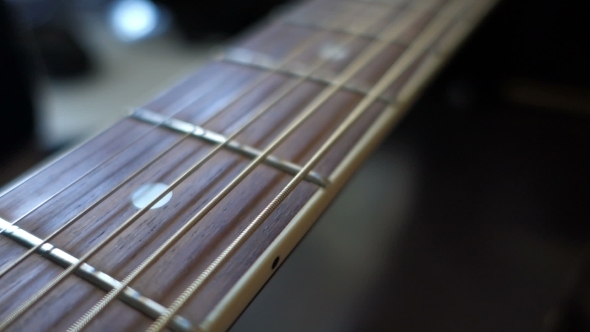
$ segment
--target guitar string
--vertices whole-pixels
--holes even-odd
[[[176,180],[169,186],[167,190],[157,197],[148,205],[129,219],[101,243],[96,246],[81,258],[79,260],[78,264],[71,266],[28,300],[15,310],[0,323],[0,330],[10,324],[58,283],[70,274],[76,268],[94,253],[102,248],[109,241],[116,236],[157,202],[168,192],[187,178],[190,174],[213,156],[217,152],[232,140],[248,126],[263,115],[264,112],[260,112],[235,133],[226,140],[223,144],[219,145],[206,156],[196,165]],[[294,85],[288,89],[283,89],[276,95],[280,95],[267,105],[263,111],[267,111],[272,105],[281,100],[283,96],[287,95]],[[312,71],[319,68],[327,59],[317,66]],[[302,82],[309,74],[301,78]],[[322,33],[317,35],[324,35]]]
[[[82,317],[67,331],[71,332],[80,330],[87,324],[119,294],[121,290],[131,282],[159,258],[181,237],[185,234],[212,209],[254,169],[259,161],[255,160],[214,198],[204,207],[180,229],[155,251],[122,281],[121,287],[112,290],[98,303]],[[293,121],[295,125],[284,131],[279,139],[269,145],[262,155],[267,154],[280,143],[291,132],[320,106],[322,102],[312,102],[313,107],[310,107],[307,112],[303,110],[302,114],[308,114]],[[376,50],[359,63],[359,66],[352,66],[353,70],[348,71],[354,75],[359,67],[361,69],[366,65],[366,61],[371,60],[373,56],[377,54],[381,47],[372,48]],[[391,29],[396,32],[403,31],[403,29]],[[341,80],[345,82],[350,78],[345,75],[346,79]],[[409,19],[404,22],[408,23],[414,21]],[[387,45],[387,43],[383,43],[381,46]],[[328,94],[325,98],[329,98]]]
[[[156,198],[156,200],[157,200],[157,199]]]
[[[171,117],[175,115],[176,111],[173,114],[159,123],[155,125],[146,132],[142,134],[130,143],[117,151],[111,156],[107,159],[103,161],[89,170],[85,173],[74,180],[65,187],[60,189],[60,190],[41,202],[37,205],[22,215],[10,224],[13,225],[21,220],[42,206],[68,188],[72,185],[76,183],[86,176],[105,164],[110,161],[132,145],[147,135],[153,130],[162,125],[167,120]],[[204,94],[210,91],[216,84],[221,82],[213,81],[213,86],[209,86],[201,85],[197,88],[191,90],[191,93],[198,93],[198,90],[203,90],[199,96],[195,100]],[[177,103],[178,104],[185,99],[181,99],[173,104],[170,108],[174,109]],[[5,195],[18,186],[16,186],[10,190],[6,191],[1,197]],[[4,231],[0,230],[0,234]],[[204,86],[208,89],[203,89]],[[60,158],[56,162],[62,159]]]
[[[25,259],[35,252],[43,245],[65,230],[69,226],[77,221],[105,200],[122,187],[131,181],[138,175],[150,167],[162,157],[180,144],[192,135],[190,133],[185,134],[165,150],[126,179],[90,205],[48,236],[40,243],[30,249],[14,261],[0,271],[0,278],[15,267]],[[94,170],[104,165],[107,161],[111,160],[145,136],[160,127],[173,117],[198,100],[216,87],[218,83],[223,83],[224,77],[220,76],[210,84],[206,85],[208,87],[198,98],[189,94],[172,104],[180,106],[170,108],[176,110],[148,131],[135,140],[106,161],[97,166],[57,193],[15,221],[11,223],[13,225],[24,218],[49,201],[49,200],[73,185]],[[208,119],[204,120],[203,125],[216,118],[225,109],[260,85],[275,72],[271,71],[265,73],[256,79],[237,95],[233,98],[226,105],[221,107],[221,111],[213,113]],[[308,46],[316,42],[320,37],[314,36],[300,44],[292,54],[285,58],[284,63],[279,64],[278,69],[287,62],[300,55],[300,53],[306,50]],[[193,92],[199,88],[190,90]],[[4,232],[3,228],[0,233]]]
[[[25,178],[12,185],[7,189],[0,192],[0,198],[5,196],[26,182],[31,179],[47,169],[51,166],[61,161],[70,154],[68,153],[63,153],[53,160],[39,169],[26,176]],[[166,90],[155,98],[160,98],[160,95],[164,95],[171,90]],[[181,80],[184,82],[190,80],[190,76]],[[59,192],[46,199],[49,200],[59,193]],[[77,146],[81,146],[89,141],[85,141]],[[43,205],[47,201],[43,201],[38,205]],[[18,218],[20,219],[26,216],[26,214]],[[15,222],[12,222],[11,225],[15,225]],[[5,230],[0,230],[0,235],[3,231]],[[40,206],[36,206],[33,210],[37,208]],[[159,124],[154,126],[156,127],[160,125]],[[78,178],[75,182],[79,180]],[[30,210],[27,214],[31,212]]]
[[[164,124],[180,112],[187,106],[195,102],[209,92],[219,83],[223,80],[223,76],[215,76],[212,83],[210,80],[207,85],[202,84],[197,88],[192,90],[181,99],[177,101],[169,108],[172,109],[176,108],[178,110],[173,112],[163,120],[138,137],[133,141],[124,147],[120,149],[111,156],[86,172],[61,189],[44,200],[9,224],[14,225],[43,206],[48,202],[81,180],[121,154],[135,143],[139,141]],[[15,186],[0,195],[0,198],[7,194],[18,186]],[[197,90],[203,90],[198,96],[194,96],[193,93]],[[218,116],[220,114],[214,114],[208,119],[204,121],[206,123],[214,117]],[[188,103],[179,103],[187,99],[186,97],[192,97]],[[191,79],[191,77],[187,77],[180,85]],[[1,277],[8,271],[0,271],[0,277]],[[173,107],[177,104],[182,104],[185,106],[177,107]],[[0,229],[0,234],[4,233],[4,229]],[[59,161],[60,159],[53,161],[55,162]],[[257,83],[261,83],[262,79]],[[256,81],[253,85],[257,85]],[[208,89],[203,89],[204,86]]]
[[[184,109],[192,104],[212,90],[219,83],[223,80],[223,76],[214,76],[213,81],[209,81],[207,85],[201,84],[196,88],[191,90],[183,97],[172,104],[168,109],[177,109],[164,119],[124,147],[119,150],[114,154],[79,177],[44,200],[9,224],[14,225],[43,206],[58,195],[72,186],[125,151],[138,141],[145,137],[153,131],[160,127]],[[19,186],[16,185],[0,194],[0,198],[3,197]],[[268,77],[261,75],[260,79],[250,85],[255,87]],[[208,119],[204,121],[205,124],[220,114],[220,112],[214,114]],[[191,80],[191,75],[183,80],[178,86],[180,86]],[[50,164],[58,162],[68,154],[63,155]],[[197,96],[192,95],[197,90],[204,90]],[[157,97],[164,96],[171,91],[169,90]],[[1,271],[0,277],[5,274],[6,271]],[[188,99],[185,97],[189,97],[188,102],[180,103]],[[0,233],[1,235],[5,230],[1,228]],[[315,38],[310,38],[310,43]],[[184,106],[175,107],[179,104]],[[45,170],[45,167],[38,172]],[[294,57],[299,56],[296,53]],[[241,95],[236,98],[240,98]],[[289,61],[289,59],[284,60]]]
[[[184,106],[185,97],[175,102],[169,109],[176,109],[172,114],[151,127],[151,128],[139,136],[130,143],[117,151],[111,156],[90,169],[64,187],[60,189],[55,193],[50,196],[9,224],[11,225],[15,225],[31,214],[39,209],[63,192],[85,178],[117,157],[130,148],[135,144],[171,119],[177,113],[183,110]],[[201,88],[206,86],[206,89],[192,89],[188,95],[192,100],[189,104],[195,101],[212,90],[219,82],[213,81],[211,85],[200,85]],[[8,267],[0,271],[0,279],[9,270],[13,268],[13,266]],[[0,229],[0,235],[6,230],[4,229]],[[192,93],[200,93],[195,97]]]
[[[75,326],[71,327],[69,331],[76,331],[81,329],[91,321],[105,306],[116,298],[138,275],[142,271],[148,268],[158,257],[150,257],[145,260],[143,264],[139,266],[135,269],[120,283],[119,287],[115,288],[108,293],[92,308],[84,315],[80,319]],[[342,46],[345,46],[357,38],[352,34],[348,39],[341,43]],[[214,203],[210,208],[204,207],[201,212],[203,215],[208,212],[202,212],[204,210],[208,211],[216,205]],[[371,27],[374,23],[370,22],[363,28],[363,30]],[[298,84],[303,82],[307,76],[299,79]],[[166,249],[158,251],[162,254]],[[309,72],[314,72],[313,67]],[[320,61],[325,63],[325,60]]]
[[[320,148],[305,165],[302,169],[265,208],[224,250],[175,300],[169,308],[148,328],[147,332],[158,332],[166,328],[171,319],[206,281],[230,258],[241,245],[251,237],[254,232],[286,198],[321,159],[358,120],[377,99],[407,68],[415,59],[417,55],[427,51],[430,46],[429,40],[435,40],[442,28],[453,20],[454,15],[450,15],[447,17],[439,16],[437,21],[429,24],[429,28],[421,36],[421,43],[413,43],[413,47],[407,50],[401,58],[392,66],[375,86],[367,97],[361,101]],[[452,3],[457,7],[450,6],[445,10],[456,15],[464,5],[464,0],[456,0]]]
[[[182,140],[191,135],[190,133],[185,135],[174,143],[163,152],[125,180],[116,187],[112,189],[105,195],[90,205],[90,206],[73,218],[66,224],[45,239],[38,245],[30,249],[29,252],[20,257],[19,260],[23,259],[59,233],[64,228],[84,215],[90,210],[106,199],[113,193],[131,180],[150,166],[156,161],[183,141]],[[287,62],[292,60],[306,50],[308,46],[317,41],[322,35],[314,35],[314,36],[295,48],[291,55],[288,56],[275,70],[267,71],[245,89],[238,95],[237,95],[217,112],[212,114],[210,118],[204,121],[204,125],[221,114],[223,110],[227,108],[250,92],[283,66]],[[184,108],[197,101],[201,96],[195,98],[191,95],[187,95],[193,99],[185,103],[169,116],[139,138],[143,138],[147,134],[165,123],[178,113],[184,110]],[[205,94],[217,86],[216,83],[223,83],[214,81],[207,85],[208,89],[203,93]],[[21,217],[11,224],[14,224],[28,215],[33,212],[40,206],[38,206]],[[0,277],[4,275],[10,267],[0,272]],[[135,139],[133,142],[121,150],[124,150],[140,139]],[[222,75],[218,80],[222,81],[224,77]],[[173,105],[177,104],[180,101],[176,101]],[[4,231],[5,230],[0,230],[0,234]],[[103,165],[103,163],[93,169]],[[200,84],[201,87],[206,85]],[[191,91],[194,92],[196,88]]]

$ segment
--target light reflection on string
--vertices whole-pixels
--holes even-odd
[[[113,160],[127,150],[162,126],[168,120],[181,111],[190,104],[198,100],[216,87],[216,86],[224,80],[220,78],[215,81],[211,81],[209,85],[201,85],[197,88],[193,89],[185,98],[181,98],[170,106],[171,114],[158,124],[157,124],[125,146],[113,154],[113,155],[92,168],[63,188],[43,201],[10,224],[15,225],[34,212],[46,204],[50,202],[60,194],[91,174],[100,169],[109,162]],[[69,226],[84,216],[95,207],[101,203],[115,191],[119,189],[133,179],[159,159],[164,153],[158,156],[149,162],[132,175],[112,189],[108,193],[92,203],[70,220],[48,236],[39,244],[31,248],[17,259],[11,262],[0,271],[0,278],[11,270],[36,251],[43,245],[58,235]],[[173,143],[166,151],[171,150],[191,135],[188,133]],[[4,229],[0,229],[0,234],[4,233]],[[208,118],[205,122],[212,120]]]
[[[132,281],[160,257],[181,237],[207,214],[211,210],[248,175],[279,145],[293,132],[303,123],[317,111],[320,106],[339,90],[339,88],[355,75],[360,70],[388,44],[384,43],[375,45],[350,64],[344,72],[340,74],[336,80],[337,84],[328,88],[321,94],[308,104],[301,112],[279,136],[271,143],[267,147],[258,158],[253,161],[220,192],[211,200],[194,216],[188,221],[163,244],[146,259],[124,279],[119,287],[112,290],[70,328],[68,332],[80,331],[85,326]],[[408,24],[414,21],[416,13],[401,21],[396,21],[390,26],[386,30],[390,32],[389,40],[394,40],[400,33],[404,31]],[[305,174],[300,172],[298,175]]]
[[[292,84],[284,88],[279,90],[277,94],[272,96],[271,101],[264,106],[257,115],[253,117],[240,129],[230,136],[224,144],[218,145],[212,150],[194,166],[178,178],[164,191],[149,204],[135,214],[121,225],[101,242],[91,249],[83,256],[79,260],[77,264],[72,265],[64,271],[21,305],[0,322],[0,330],[1,330],[12,324],[16,319],[30,308],[34,304],[43,297],[54,287],[63,280],[95,253],[124,230],[167,194],[171,190],[186,179],[186,178],[223,148],[228,142],[232,140],[267,111],[276,103],[303,81],[306,77],[302,77],[296,84]],[[315,34],[295,47],[290,54],[281,61],[281,66],[294,59],[308,48],[312,44],[321,39],[327,32],[319,34]],[[234,103],[257,87],[257,86],[276,72],[272,70],[261,75],[259,79],[249,86],[235,98],[230,101],[224,108]],[[178,145],[181,141],[190,136],[190,134],[186,134],[171,147],[155,158],[158,159],[164,155],[171,149]],[[62,226],[58,231],[60,232],[77,219],[72,219]],[[318,69],[324,62],[317,63]],[[142,172],[141,170],[132,175],[132,177]],[[43,243],[47,242],[50,238],[46,238]],[[32,248],[29,252],[33,252],[36,248]],[[85,213],[91,209],[87,209],[82,212]],[[100,199],[101,200],[108,196],[108,194]],[[152,160],[150,165],[156,160]],[[118,185],[115,190],[119,189]],[[218,113],[213,116],[220,115]],[[56,236],[55,232],[52,236]]]
[[[454,14],[447,17],[439,15],[438,20],[431,21],[428,27],[396,63],[385,73],[366,98],[362,100],[306,164],[303,168],[281,191],[267,206],[224,250],[175,300],[169,308],[148,328],[147,332],[158,332],[165,328],[172,318],[204,283],[218,270],[270,215],[294,189],[347,130],[361,117],[374,101],[395,81],[420,53],[427,52],[428,48],[437,35],[465,5],[461,0],[456,0],[450,5],[446,5],[445,11]]]
[[[161,126],[167,121],[201,98],[224,82],[226,78],[222,75],[216,75],[206,84],[201,84],[196,88],[192,89],[188,94],[176,101],[169,107],[171,114],[158,124],[107,159],[91,169],[63,188],[11,223],[12,226],[17,223],[50,201],[58,195],[75,184],[119,155],[124,151]],[[43,243],[31,248],[24,254],[0,271],[0,278],[4,275],[34,252],[45,243],[58,235],[70,225],[78,220],[120,188],[141,173],[191,135],[188,133],[175,142],[164,151],[138,170],[132,175],[112,189],[106,194],[85,208],[85,209],[44,239]],[[303,42],[289,55],[280,63],[276,70],[266,72],[252,82],[242,91],[226,101],[225,104],[218,107],[221,111],[212,113],[209,118],[202,121],[203,124],[207,124],[220,114],[225,109],[232,105],[259,85],[268,78],[283,65],[295,58],[311,44],[321,37],[321,35],[316,35]],[[5,230],[1,229],[0,234]]]

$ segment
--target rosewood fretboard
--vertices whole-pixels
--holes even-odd
[[[135,108],[129,117],[4,192],[0,197],[0,327],[14,331],[77,330],[118,331],[171,329],[177,331],[226,329],[282,262],[364,158],[401,117],[426,84],[488,10],[495,1],[444,0],[372,1],[316,0],[300,4],[241,39],[210,64],[146,104]]]

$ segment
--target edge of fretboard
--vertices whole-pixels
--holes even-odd
[[[444,47],[444,51],[424,62],[400,92],[396,104],[387,106],[380,116],[363,136],[329,177],[331,185],[317,192],[312,197],[302,208],[287,226],[239,280],[199,326],[200,331],[220,331],[228,329],[277,269],[270,268],[279,256],[279,264],[283,263],[285,259],[297,245],[347,181],[368,157],[404,115],[436,75],[452,57],[462,43],[500,0],[489,0],[487,8],[480,11],[478,16],[471,19],[458,29],[457,35],[449,39]]]

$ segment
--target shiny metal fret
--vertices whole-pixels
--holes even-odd
[[[222,135],[203,128],[199,126],[183,121],[177,119],[169,118],[163,115],[144,109],[139,108],[133,110],[131,116],[132,118],[165,128],[188,134],[208,142],[216,144],[221,144],[227,141],[226,137]],[[302,167],[288,161],[280,159],[278,157],[270,155],[263,161],[267,165],[292,175],[296,175],[300,172]],[[228,149],[238,153],[249,158],[255,159],[263,153],[259,150],[231,139],[226,145]],[[306,178],[306,180],[319,186],[326,187],[329,185],[329,180],[316,172],[310,172]]]
[[[156,319],[166,311],[166,307],[142,295],[137,291],[129,287],[125,287],[124,291],[120,295],[120,299],[128,305],[132,307],[151,318]],[[84,263],[76,270],[76,274],[83,279],[107,292],[121,285],[119,281],[104,273],[99,271],[88,264]],[[0,232],[6,237],[28,248],[32,248],[40,245],[43,240],[12,224],[0,218]],[[59,265],[66,268],[79,262],[77,258],[57,248],[49,243],[45,243],[38,248],[38,253]],[[187,332],[194,331],[195,327],[189,320],[177,315],[173,319],[170,323],[169,328],[178,332]]]
[[[328,79],[312,75],[311,75],[303,70],[281,68],[276,61],[271,60],[265,55],[245,49],[232,48],[233,52],[228,52],[219,57],[218,60],[242,65],[260,69],[272,71],[297,78],[305,78],[311,81],[321,83],[327,85],[336,85],[338,84]],[[370,87],[361,87],[349,83],[342,85],[341,89],[366,96],[369,92]],[[389,104],[394,104],[396,101],[384,96],[380,96],[377,100]]]

